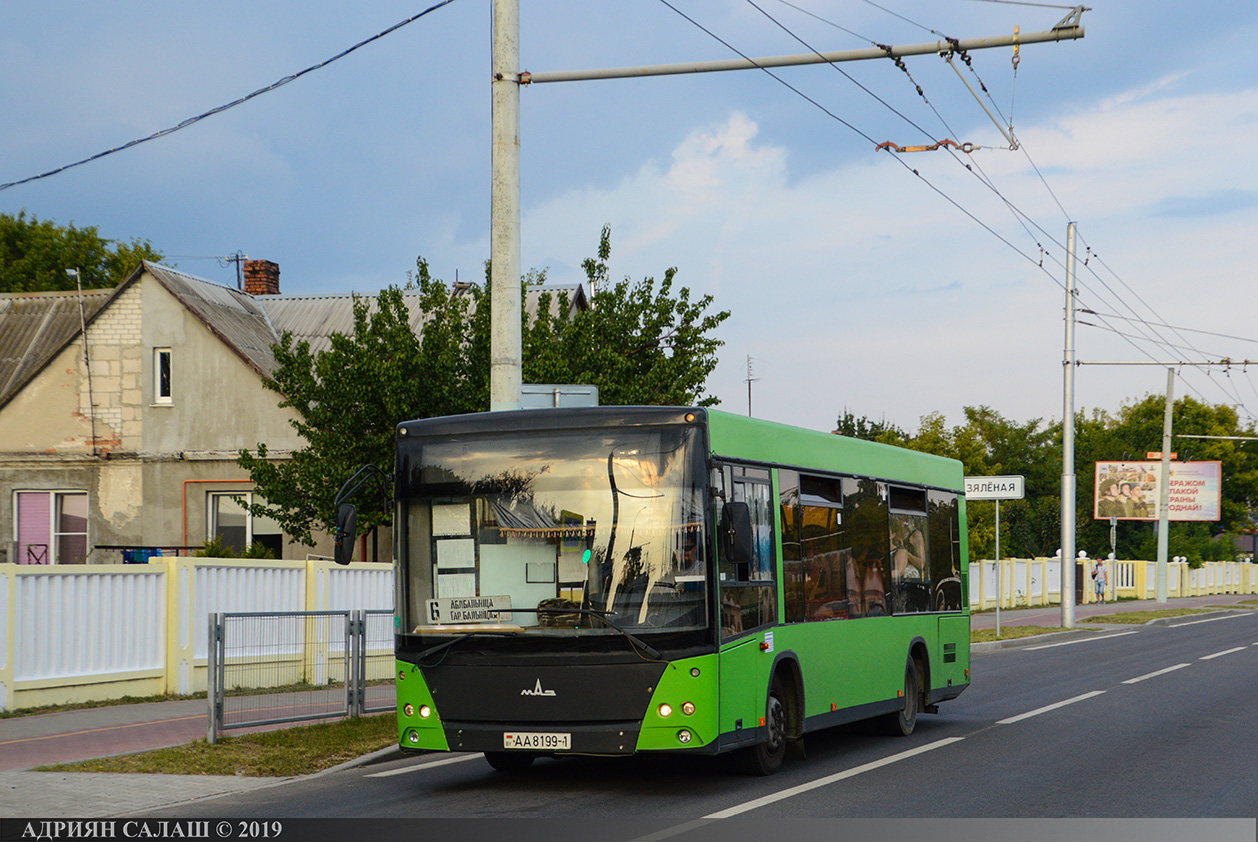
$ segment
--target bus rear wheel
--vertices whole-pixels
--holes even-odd
[[[497,771],[510,773],[525,771],[533,762],[537,755],[527,752],[501,751],[485,751],[484,756],[489,765]]]
[[[903,708],[896,712],[884,715],[883,721],[884,729],[890,736],[910,736],[914,731],[919,711],[920,683],[918,677],[918,670],[916,661],[910,658],[906,666]]]
[[[779,678],[775,677],[771,684],[766,704],[766,726],[767,732],[765,740],[750,748],[743,750],[744,770],[752,775],[765,776],[775,773],[781,766],[786,753],[787,743],[787,697],[784,686]]]

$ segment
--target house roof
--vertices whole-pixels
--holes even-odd
[[[0,296],[0,405],[4,404],[38,371],[80,333],[81,320],[90,321],[114,292],[110,289],[92,289],[81,292],[66,291],[11,294]]]
[[[256,372],[270,377],[278,366],[271,348],[286,330],[298,341],[308,341],[313,354],[329,349],[332,335],[353,333],[353,294],[312,296],[274,295],[254,296],[144,260],[116,289],[83,291],[83,322],[90,323],[107,305],[109,301],[147,272]],[[80,335],[79,294],[72,292],[0,294],[0,406],[4,405],[65,347]],[[529,319],[536,315],[541,295],[546,292],[568,293],[570,311],[588,309],[588,300],[581,285],[529,288],[524,303]],[[420,331],[425,320],[418,292],[403,292],[403,302],[409,311],[412,330]],[[554,295],[550,306],[553,313],[560,307],[560,295]],[[373,307],[375,296],[361,296]]]

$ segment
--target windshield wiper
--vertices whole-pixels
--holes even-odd
[[[438,653],[474,636],[492,634],[484,631],[471,631],[463,634],[437,645],[431,647],[421,652],[416,658],[416,662],[421,661],[428,656]]]
[[[521,608],[501,609],[500,613],[515,612],[540,614],[544,613],[575,614],[597,617],[608,626],[628,639],[635,647],[652,660],[662,660],[661,653],[636,635],[621,627],[608,618],[616,612],[577,608],[556,608],[527,609]],[[481,631],[471,631],[424,650],[416,658],[417,662],[429,656],[445,650],[463,641],[475,636],[493,635],[493,632]]]
[[[608,626],[625,637],[652,660],[663,660],[660,652],[636,635],[621,627],[608,618],[616,612],[602,611],[594,609],[579,608],[549,607],[545,608],[528,609],[518,608],[504,609],[504,614],[507,610],[515,612],[542,614],[573,614],[596,617]]]

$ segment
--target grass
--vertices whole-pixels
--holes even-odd
[[[25,708],[0,710],[0,719],[6,719],[27,716],[112,706],[199,699],[205,700],[208,695],[204,692],[185,695],[167,694],[140,697],[132,696],[124,696],[120,698],[61,704],[57,704]]]
[[[999,637],[997,637],[995,629],[971,629],[971,644],[1023,638],[1063,631],[1058,627],[1032,626],[1022,625],[1024,626],[1003,626]]]
[[[1157,619],[1207,613],[1210,609],[1202,608],[1171,608],[1145,611],[1138,611],[1101,615],[1084,619],[1080,622],[1107,624],[1144,624]]]
[[[38,767],[39,771],[286,777],[310,774],[395,744],[397,740],[397,720],[393,713],[376,715],[220,738],[215,746],[199,740],[185,745],[126,755]]]

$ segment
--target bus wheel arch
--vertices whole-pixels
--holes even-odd
[[[784,653],[774,666],[774,681],[778,682],[785,696],[784,700],[786,717],[786,736],[788,740],[797,740],[804,735],[804,693],[802,673],[797,660],[792,655]]]
[[[881,720],[882,729],[890,736],[910,736],[915,729],[919,715],[927,710],[927,701],[929,697],[929,661],[924,642],[917,639],[911,646],[906,659],[904,677],[904,687],[901,706],[898,710],[882,715]]]
[[[918,637],[911,645],[909,655],[909,660],[916,664],[918,692],[919,696],[918,707],[919,712],[927,712],[930,702],[931,680],[930,659],[925,641]]]

